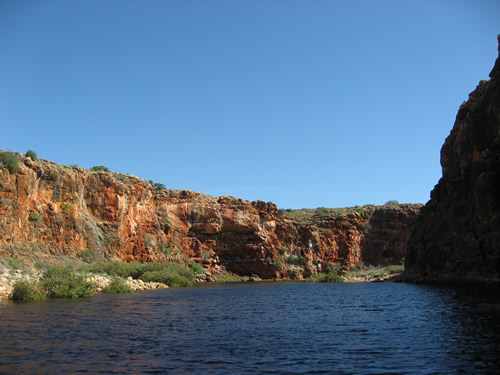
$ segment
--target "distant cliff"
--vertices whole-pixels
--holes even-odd
[[[49,262],[75,258],[85,249],[97,258],[116,259],[124,261],[158,262],[175,261],[186,263],[195,260],[214,273],[229,272],[268,279],[281,278],[301,278],[324,270],[329,267],[354,266],[364,262],[377,264],[401,261],[406,252],[406,245],[421,205],[372,206],[342,210],[342,214],[316,213],[311,209],[307,220],[300,220],[290,215],[279,215],[276,205],[259,201],[251,202],[231,197],[212,197],[191,191],[158,189],[145,181],[133,176],[59,165],[45,160],[34,160],[16,152],[19,167],[17,171],[9,170],[7,165],[0,163],[0,258],[15,257],[32,266],[35,262]]]
[[[409,242],[405,266],[405,280],[412,282],[500,281],[500,56],[491,72],[489,81],[481,81],[475,90],[469,95],[469,99],[459,109],[453,129],[443,145],[441,152],[442,177],[431,193],[431,199],[423,209],[414,233]]]

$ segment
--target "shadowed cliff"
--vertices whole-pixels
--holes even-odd
[[[481,81],[475,90],[469,95],[469,99],[459,109],[453,129],[443,145],[441,152],[442,177],[431,193],[431,199],[422,210],[414,232],[409,242],[405,266],[405,280],[411,282],[448,282],[479,281],[496,282],[500,281],[500,56],[491,71],[489,81]]]

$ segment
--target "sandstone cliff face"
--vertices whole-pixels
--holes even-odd
[[[279,216],[276,205],[260,201],[250,202],[230,197],[215,198],[191,191],[171,190],[155,190],[153,186],[136,177],[107,172],[93,172],[80,168],[67,167],[43,160],[34,161],[21,154],[17,154],[20,164],[18,173],[10,173],[6,167],[0,166],[0,256],[18,258],[27,263],[42,262],[57,258],[61,260],[77,256],[82,249],[89,249],[98,257],[127,261],[155,262],[176,261],[187,263],[194,260],[216,273],[231,272],[242,275],[254,275],[265,279],[282,278],[300,278],[322,271],[328,266],[341,265],[354,266],[363,261],[375,264],[385,260],[400,261],[406,251],[406,244],[420,207],[416,205],[403,205],[392,207],[368,207],[358,212],[351,212],[345,216],[313,216],[309,223],[298,222],[292,218]]]
[[[441,151],[441,162],[443,175],[431,194],[431,199],[423,209],[414,233],[410,240],[406,262],[405,280],[413,282],[467,281],[500,281],[500,56],[491,72],[489,81],[481,81],[475,90],[469,96],[469,100],[460,107],[455,124]]]

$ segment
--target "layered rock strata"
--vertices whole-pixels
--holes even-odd
[[[398,262],[405,256],[407,242],[420,207],[416,205],[372,206],[346,211],[345,215],[327,215],[311,214],[311,219],[306,222],[279,215],[275,204],[259,201],[251,202],[231,197],[212,197],[187,190],[157,190],[143,180],[133,176],[107,172],[94,172],[76,167],[63,166],[44,160],[33,160],[21,154],[16,154],[19,161],[19,170],[14,174],[5,166],[0,165],[0,256],[4,259],[12,257],[32,266],[35,262],[48,263],[56,259],[76,258],[85,250],[97,258],[116,259],[123,261],[160,262],[175,261],[186,263],[196,261],[215,274],[228,272],[265,279],[286,278],[301,278],[335,266],[355,266],[364,261],[369,263]]]
[[[500,58],[499,56],[491,72],[489,81],[481,81],[475,90],[469,95],[469,99],[459,109],[453,129],[443,145],[441,152],[442,177],[431,193],[431,199],[423,209],[414,233],[409,243],[405,266],[405,280],[412,282],[466,282],[471,281],[500,282]]]

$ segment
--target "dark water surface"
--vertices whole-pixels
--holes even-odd
[[[499,315],[475,314],[465,300],[453,296],[450,290],[413,285],[388,283],[342,284],[276,283],[247,283],[243,284],[210,284],[193,288],[140,292],[129,295],[99,295],[87,300],[68,300],[18,304],[7,301],[0,303],[0,373],[14,374],[109,373],[176,373],[181,374],[312,373],[355,374],[404,373],[462,373],[500,373],[500,328]]]

